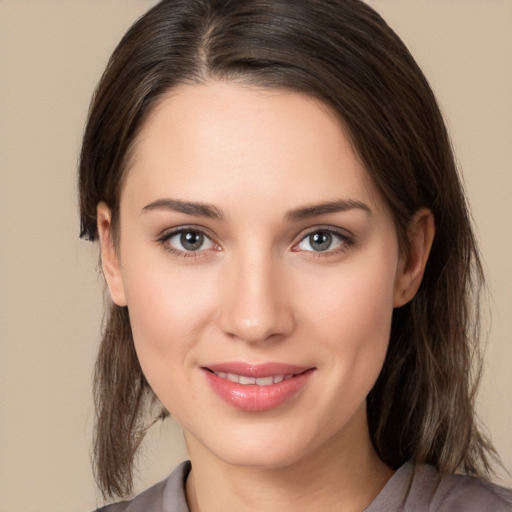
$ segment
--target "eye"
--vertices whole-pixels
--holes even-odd
[[[317,230],[306,235],[296,246],[296,250],[320,252],[335,251],[348,242],[348,238],[345,236],[339,233],[327,230]]]
[[[171,248],[175,251],[182,252],[196,252],[213,249],[217,246],[209,237],[199,230],[193,229],[181,229],[165,236],[161,241],[166,243]]]

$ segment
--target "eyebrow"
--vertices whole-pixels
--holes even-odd
[[[343,212],[355,209],[363,210],[365,212],[370,216],[372,216],[372,211],[366,204],[360,201],[341,199],[298,208],[290,211],[285,214],[285,219],[289,221],[298,221],[325,214]]]
[[[301,207],[288,211],[285,215],[285,220],[294,222],[325,214],[343,212],[355,209],[364,210],[369,216],[373,215],[371,209],[364,203],[360,201],[340,199],[312,205]],[[185,214],[210,218],[220,220],[224,219],[224,215],[218,208],[213,205],[205,203],[186,201],[166,198],[164,199],[159,199],[147,205],[142,209],[142,213],[157,210],[168,210]]]
[[[168,210],[176,212],[204,217],[221,220],[225,216],[215,206],[205,203],[185,201],[173,199],[169,199],[159,199],[145,206],[142,210],[143,213],[156,210]]]

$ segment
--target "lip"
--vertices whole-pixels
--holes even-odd
[[[240,410],[250,412],[261,412],[273,409],[278,407],[286,402],[302,390],[314,372],[315,367],[305,367],[279,363],[250,364],[239,362],[226,362],[201,367],[207,381],[213,391],[222,399],[230,405]],[[252,384],[241,384],[220,376],[217,374],[229,374],[258,379],[275,376],[287,376],[282,381],[266,385]]]

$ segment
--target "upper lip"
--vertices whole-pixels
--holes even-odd
[[[243,376],[259,378],[281,375],[301,374],[308,370],[313,369],[313,367],[292,365],[292,364],[274,362],[270,362],[259,364],[240,362],[232,361],[234,362],[223,362],[201,366],[205,369],[217,373],[221,372],[234,374]]]

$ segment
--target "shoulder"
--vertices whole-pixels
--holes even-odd
[[[512,490],[497,485],[484,480],[468,476],[458,475],[441,475],[436,468],[425,464],[415,465],[409,462],[398,469],[371,505],[364,512],[485,512],[512,512]]]
[[[438,505],[436,509],[456,512],[460,510],[465,512],[476,511],[491,510],[497,512],[512,512],[512,490],[508,489],[478,478],[462,475],[446,475],[440,478],[439,484],[436,492],[434,496],[434,502]]]
[[[512,490],[497,485],[479,478],[463,475],[455,475],[451,474],[441,475],[434,467],[424,464],[414,466],[410,489],[407,500],[412,506],[409,510],[416,510],[417,505],[421,504],[425,510],[443,512],[479,512],[483,511],[504,512],[512,512]]]
[[[184,484],[190,470],[190,461],[185,461],[178,466],[166,479],[158,483],[147,489],[130,500],[115,503],[107,505],[96,510],[96,512],[188,512],[185,495]]]

